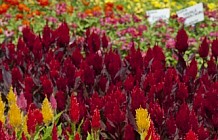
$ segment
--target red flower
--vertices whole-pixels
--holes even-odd
[[[85,81],[82,81],[87,85],[94,85],[95,77],[95,73],[93,69],[84,61],[80,66],[82,67],[79,69],[84,70],[84,71],[82,75],[81,79]]]
[[[106,85],[108,81],[107,77],[103,75],[102,74],[98,83],[99,88],[100,88],[104,93],[106,89]]]
[[[109,39],[108,38],[104,32],[103,35],[101,39],[102,41],[102,46],[103,48],[107,48],[108,46]]]
[[[101,44],[101,39],[99,34],[98,34],[94,31],[89,35],[88,35],[86,39],[87,47],[85,48],[86,54],[89,54],[97,52],[100,48]]]
[[[42,85],[43,89],[43,94],[47,96],[47,97],[51,97],[49,96],[51,95],[53,91],[53,87],[52,83],[48,78],[47,76],[41,76],[40,80],[41,80]]]
[[[26,136],[25,135],[23,131],[22,133],[22,140],[27,140]]]
[[[105,115],[107,118],[108,119],[114,124],[116,125],[125,121],[125,115],[126,115],[125,111],[121,110],[119,106],[117,104],[113,104],[115,105],[111,108],[114,108],[110,111],[113,111],[109,113],[107,110],[105,113]]]
[[[76,97],[72,95],[71,97],[70,106],[70,113],[69,111],[70,115],[70,118],[73,123],[78,123],[79,122],[80,114],[79,103],[77,102],[77,98]]]
[[[26,76],[24,80],[25,88],[25,92],[31,93],[34,85],[33,79],[29,76]],[[28,99],[27,96],[26,99]]]
[[[57,109],[60,111],[64,110],[66,105],[66,96],[64,92],[60,91],[58,91],[55,96],[57,103]]]
[[[36,61],[40,61],[42,57],[42,45],[41,41],[39,37],[36,37],[33,44],[33,48],[32,51],[34,55],[34,60]]]
[[[197,132],[198,128],[198,119],[194,111],[192,110],[189,116],[190,129],[191,127],[193,131],[196,132]]]
[[[90,54],[86,59],[88,64],[93,66],[93,70],[94,69],[96,74],[100,74],[102,70],[103,66],[102,64],[103,60],[102,56],[98,55],[100,54],[94,53],[92,54]]]
[[[201,46],[199,48],[199,53],[200,57],[204,58],[208,56],[209,50],[209,44],[207,42],[207,38],[206,36],[201,44]]]
[[[100,113],[98,109],[96,109],[95,108],[94,113],[92,117],[91,125],[92,129],[96,130],[100,129],[100,121],[101,117],[100,119]]]
[[[192,59],[192,60],[189,67],[187,67],[185,74],[186,74],[184,78],[186,82],[189,82],[189,80],[194,80],[198,72],[197,63],[195,59],[196,58]]]
[[[198,129],[198,136],[199,140],[204,140],[208,139],[210,135],[209,134],[208,130],[202,126]]]
[[[188,36],[185,30],[183,29],[185,28],[183,28],[179,30],[176,37],[176,49],[180,52],[185,52],[188,48]]]
[[[123,140],[134,140],[135,139],[135,135],[133,127],[129,124],[128,123],[125,127],[124,131]]]
[[[185,101],[185,100],[188,96],[188,90],[186,85],[184,84],[186,83],[179,83],[178,85],[178,89],[176,93],[176,97],[183,101]]]
[[[164,120],[164,111],[160,106],[158,103],[152,103],[152,101],[149,105],[149,112],[151,116],[151,118],[156,124],[161,125],[162,125],[162,123]]]
[[[74,137],[74,140],[81,140],[80,137],[79,133],[77,132]]]
[[[57,38],[57,42],[58,46],[64,47],[69,44],[70,38],[69,32],[69,28],[66,22],[63,22],[54,32],[55,38]]]
[[[17,67],[15,67],[13,68],[11,74],[12,72],[12,82],[14,86],[14,83],[19,82],[23,81],[22,80],[22,75],[21,70]]]
[[[42,124],[43,118],[41,112],[37,109],[31,109],[34,104],[31,104],[28,111],[27,116],[27,126],[29,134],[34,134],[35,132],[36,127],[38,124]]]
[[[124,87],[127,91],[131,91],[135,85],[135,80],[133,76],[131,75],[130,75],[125,79],[124,83]]]
[[[211,57],[209,61],[206,63],[208,64],[208,68],[206,69],[208,69],[208,73],[209,75],[213,75],[217,73],[217,69],[216,64],[214,61],[213,57]]]
[[[73,52],[72,53],[71,58],[74,65],[78,68],[79,68],[81,61],[82,63],[83,57],[84,56],[82,56],[80,48],[75,48]]]
[[[184,133],[187,133],[190,127],[189,126],[189,113],[190,115],[189,111],[190,112],[188,107],[186,103],[183,103],[180,107],[180,108],[176,116],[176,124],[180,130]],[[184,125],[185,124],[187,125]]]
[[[52,140],[58,140],[58,136],[57,129],[56,125],[54,124],[52,131]]]
[[[188,130],[190,131],[186,134],[185,139],[186,140],[198,140],[198,136],[191,130]]]
[[[43,48],[45,52],[48,52],[50,46],[55,40],[53,33],[54,35],[54,31],[47,25],[49,24],[46,24],[43,29],[43,34],[42,38],[43,36],[43,41],[42,42],[44,46],[44,48]]]
[[[135,115],[135,110],[141,106],[142,108],[146,108],[146,104],[147,100],[145,96],[143,91],[137,86],[135,87],[134,88],[131,93],[131,109],[133,114]]]
[[[177,126],[176,128],[176,123],[173,116],[170,116],[166,121],[166,125],[168,134],[171,136],[173,136],[175,134],[176,130]]]
[[[62,77],[58,77],[60,78],[57,78],[56,83],[58,91],[59,90],[65,91],[67,84],[68,80],[67,82],[67,78]]]
[[[218,39],[214,40],[213,39],[211,50],[212,48],[212,52],[213,56],[217,58],[218,56]]]
[[[134,46],[132,46],[130,50],[130,52],[128,56],[126,57],[127,61],[129,61],[131,67],[131,71],[132,69],[133,73],[136,73],[136,69],[138,68],[142,69],[143,67],[142,62],[143,64],[143,59],[141,53],[139,49],[136,50]]]
[[[96,92],[92,94],[92,96],[89,101],[90,110],[91,114],[93,114],[95,109],[98,108],[96,109],[101,109],[104,105],[104,98],[99,96],[100,95]]]
[[[89,119],[87,117],[82,125],[82,129],[84,134],[87,135],[89,131],[90,134],[91,130],[91,124]]]
[[[104,64],[105,62],[106,68],[111,76],[112,80],[114,80],[115,76],[120,69],[121,67],[121,60],[119,55],[111,50],[110,51],[110,52],[105,55]]]

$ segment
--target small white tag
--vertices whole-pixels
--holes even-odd
[[[170,17],[170,9],[168,8],[164,9],[152,10],[146,11],[146,15],[147,13],[149,23],[152,24],[159,20],[166,20],[167,21]]]
[[[193,25],[204,20],[204,14],[203,3],[198,3],[200,4],[197,4],[193,6],[186,8],[176,12],[179,18],[180,17],[185,18],[185,26]]]

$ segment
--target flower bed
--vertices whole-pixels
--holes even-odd
[[[66,23],[62,23],[57,29],[53,30],[47,24],[43,30],[42,35],[37,35],[28,27],[23,29],[23,37],[19,37],[17,45],[9,41],[2,42],[0,50],[1,71],[0,78],[1,97],[0,104],[0,137],[6,139],[76,139],[122,139],[126,140],[133,139],[177,139],[181,138],[188,139],[216,139],[218,128],[218,109],[217,89],[218,71],[217,61],[218,51],[218,40],[214,39],[210,41],[205,38],[202,42],[198,50],[200,58],[203,62],[202,64],[197,63],[194,53],[185,62],[184,58],[185,52],[190,49],[188,42],[188,35],[182,27],[178,32],[175,39],[175,48],[170,49],[177,56],[176,65],[170,65],[166,63],[166,57],[162,48],[156,45],[143,53],[133,41],[132,46],[127,52],[125,56],[121,54],[119,49],[112,48],[109,43],[110,39],[105,32],[94,28],[87,29],[82,38],[77,36],[70,37],[69,27]]]

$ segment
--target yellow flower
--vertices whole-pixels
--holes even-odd
[[[188,4],[188,5],[192,6],[197,4],[197,2],[192,0],[193,1],[189,1]]]
[[[23,119],[23,125],[22,129],[25,135],[29,134],[28,133],[27,122],[27,115],[25,115],[25,117]]]
[[[134,2],[140,2],[140,0],[134,0]]]
[[[210,11],[211,10],[215,10],[216,6],[214,3],[208,3],[207,5]]]
[[[5,116],[4,117],[5,103],[3,102],[0,94],[0,121],[4,124],[5,123]],[[1,93],[0,93],[1,94]]]
[[[139,135],[140,133],[141,139],[142,140],[142,139],[144,140],[148,133],[148,132],[150,125],[150,117],[148,113],[147,109],[144,109],[140,107],[141,108],[136,109],[136,123],[138,130]]]
[[[16,131],[18,129],[21,128],[22,124],[22,114],[19,108],[16,103],[14,103],[10,105],[10,110],[8,112],[9,122],[12,127],[15,128]]]
[[[51,107],[51,105],[48,100],[47,97],[43,100],[42,107],[43,122],[46,124],[50,124],[48,123],[52,122],[54,116],[53,111]]]
[[[10,87],[10,90],[7,96],[8,101],[9,105],[14,104],[16,104],[16,96],[13,91],[13,87]]]

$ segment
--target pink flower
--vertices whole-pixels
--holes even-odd
[[[14,31],[11,31],[5,30],[4,33],[6,37],[10,37],[14,35]]]
[[[50,97],[50,101],[52,108],[52,109],[56,110],[57,106],[57,102],[54,96],[52,94]]]
[[[58,3],[60,4],[56,4],[56,14],[59,15],[63,14],[67,11],[67,7],[66,3]]]
[[[175,40],[173,38],[169,38],[171,39],[167,40],[166,44],[166,48],[171,49],[171,48],[175,48]]]
[[[27,101],[23,93],[24,92],[21,92],[17,100],[17,105],[18,105],[20,109],[25,110],[27,106]]]

